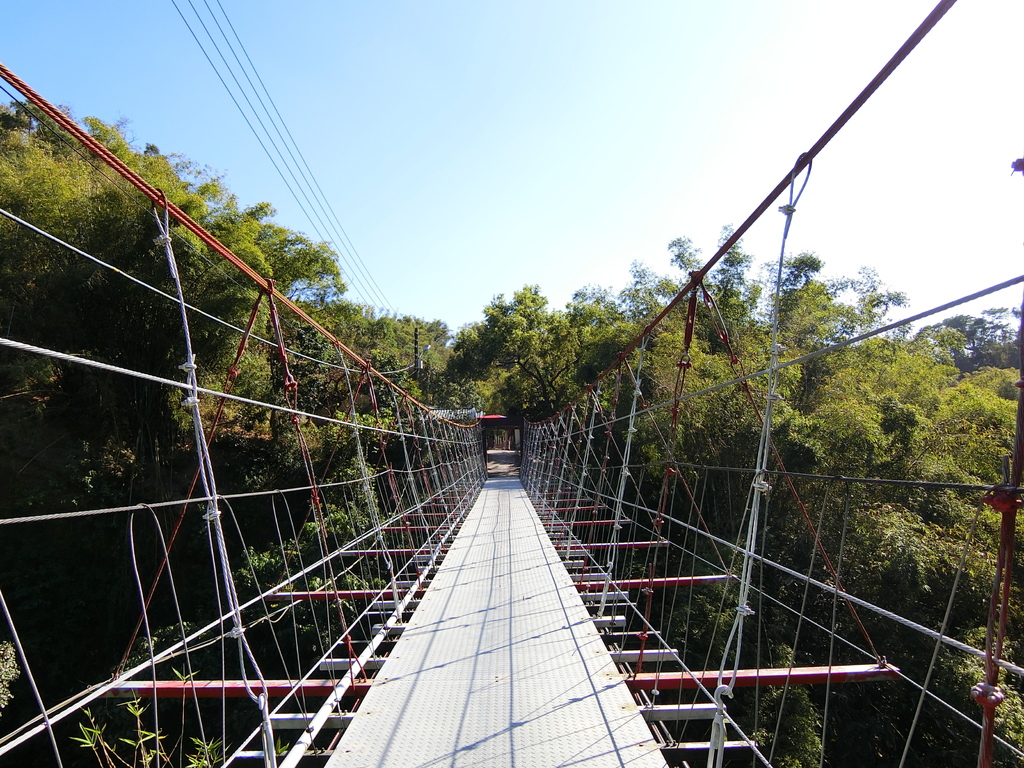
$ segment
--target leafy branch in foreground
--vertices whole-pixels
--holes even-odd
[[[134,735],[115,739],[107,739],[106,724],[100,725],[89,709],[84,709],[83,714],[88,722],[79,724],[81,736],[71,738],[83,748],[91,750],[101,768],[144,768],[173,765],[171,758],[162,744],[165,734],[149,730],[143,724],[143,716],[147,709],[138,698],[121,704],[134,719]],[[185,756],[182,765],[186,768],[212,768],[223,755],[223,742],[219,739],[213,739],[207,742],[191,736],[193,750]],[[131,750],[124,754],[118,752],[119,747]]]

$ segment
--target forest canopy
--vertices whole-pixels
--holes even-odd
[[[1018,311],[1005,309],[953,316],[918,329],[903,328],[816,356],[810,355],[881,326],[907,299],[868,268],[842,278],[824,278],[826,257],[808,251],[784,257],[777,297],[773,274],[736,243],[689,301],[682,302],[645,340],[636,398],[644,404],[675,403],[635,430],[637,505],[659,497],[666,454],[683,466],[726,470],[751,467],[758,449],[763,386],[742,382],[768,366],[776,304],[782,362],[772,437],[778,467],[814,478],[881,478],[919,484],[911,494],[871,484],[857,490],[848,576],[868,601],[883,596],[937,624],[969,519],[980,517],[976,548],[965,561],[964,590],[978,604],[951,613],[950,632],[969,639],[983,634],[991,573],[984,561],[998,539],[998,516],[945,485],[988,486],[1002,482],[1003,457],[1011,450],[1019,382]],[[386,314],[347,298],[345,280],[331,246],[279,225],[270,202],[244,206],[219,177],[190,159],[131,144],[124,127],[85,118],[90,133],[400,388],[427,406],[548,419],[583,399],[613,414],[626,402],[619,385],[593,386],[604,372],[637,364],[621,352],[682,288],[703,259],[684,235],[667,244],[674,272],[664,276],[637,262],[625,287],[581,286],[564,308],[553,307],[535,283],[491,299],[478,321],[454,332],[441,320]],[[0,217],[0,317],[5,338],[166,379],[181,374],[180,314],[164,300],[174,290],[151,206],[72,145],[50,122],[22,105],[0,106],[0,208],[12,215]],[[187,497],[195,463],[195,436],[176,395],[150,383],[0,348],[0,519]],[[283,405],[282,383],[294,373],[304,413],[364,420],[386,435],[401,418],[399,406],[377,400],[332,363],[335,349],[311,329],[285,318],[280,331],[293,360],[287,372],[272,344],[239,347],[239,329],[251,326],[253,338],[273,339],[277,328],[267,306],[196,238],[178,232],[175,244],[184,291],[194,303],[192,331],[201,384],[218,391],[227,385],[249,400]],[[104,680],[112,673],[95,649],[130,644],[134,585],[125,569],[112,567],[107,553],[127,536],[123,523],[105,519],[0,537],[0,584],[11,603],[40,607],[50,595],[97,584],[113,598],[98,605],[69,599],[63,618],[89,635],[42,670],[48,688],[62,696],[79,680]],[[321,483],[348,481],[401,453],[383,437],[365,451],[333,425],[303,424],[301,438],[280,412],[235,402],[226,408],[211,446],[223,491],[292,488],[304,484],[311,465]],[[861,765],[891,751],[880,722],[902,718],[899,702],[879,696],[877,722],[856,722],[852,694],[834,705],[849,715],[839,730],[860,747],[831,765]],[[822,700],[800,693],[778,766],[816,766]],[[708,655],[720,650],[721,637],[695,635],[727,613],[713,596],[695,601],[692,624],[669,620],[671,641]],[[0,711],[32,712],[31,701],[8,639],[0,632]],[[237,577],[253,590],[288,567],[264,537],[244,550],[257,567]],[[22,634],[34,647],[66,647],[60,629],[40,610],[24,614]],[[1024,740],[1024,710],[1016,683],[1009,686],[1001,727],[1010,739]],[[974,671],[944,657],[936,675],[950,699],[969,695],[960,686]],[[974,749],[939,731],[924,753],[957,765]],[[921,672],[930,650],[901,635],[890,646],[906,669]],[[200,523],[190,520],[180,556],[199,568],[207,554]],[[785,616],[766,631],[764,643],[781,658],[797,654],[782,635]],[[789,520],[770,533],[782,549],[808,535]],[[333,508],[331,524],[350,534],[356,514]],[[206,605],[198,584],[184,587],[183,602]],[[736,480],[725,480],[713,490],[744,495]],[[1014,616],[1010,635],[1020,637],[1024,624]]]

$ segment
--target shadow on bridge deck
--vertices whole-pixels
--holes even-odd
[[[586,765],[591,768],[666,768],[658,746],[604,644],[581,597],[517,478],[489,479],[431,583],[328,762],[328,768],[395,768]]]

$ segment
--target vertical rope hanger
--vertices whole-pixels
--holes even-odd
[[[240,372],[239,366],[252,332],[264,294],[261,290],[258,294],[242,337],[238,346],[234,362],[228,369],[222,391],[227,395],[232,392]],[[165,555],[161,560],[143,602],[143,611],[148,610],[159,583],[168,565],[169,551],[175,544],[190,504],[184,503],[169,536]],[[127,664],[143,623],[143,617],[141,613],[115,673],[120,674]],[[211,445],[227,401],[226,397],[219,397],[217,410],[211,422],[210,428],[206,435],[207,446]],[[191,498],[200,476],[201,468],[197,466],[185,498]]]
[[[53,723],[44,704],[30,667],[26,653],[17,631],[12,617],[2,591],[0,589],[0,611],[3,615],[14,644],[18,658],[24,671],[40,712],[40,716],[50,741],[53,752],[58,768],[62,768],[62,763],[56,738],[53,731]]]
[[[356,421],[356,397],[364,382],[369,382],[369,369],[368,364],[361,374],[358,389],[353,389],[351,379],[351,370],[348,365],[343,352],[339,349],[339,357],[345,372],[350,401],[351,417],[354,425],[353,436],[356,452],[356,458],[363,492],[375,538],[381,549],[383,562],[388,571],[393,598],[397,607],[399,600],[394,563],[384,538],[379,512],[370,482],[369,471],[362,442],[362,437]]]
[[[641,372],[648,338],[645,338],[638,349],[638,357],[635,374],[633,376],[634,384],[628,421],[617,494],[615,498],[614,513],[608,560],[606,566],[606,576],[602,590],[598,616],[605,616],[607,599],[616,561],[617,546],[620,536],[623,513],[623,503],[627,482],[630,475],[629,463],[636,421],[637,407],[641,397]],[[623,365],[628,365],[624,358]]]
[[[768,465],[771,455],[771,437],[774,406],[781,397],[778,393],[780,376],[779,359],[782,348],[779,344],[781,289],[786,244],[796,206],[808,182],[811,167],[802,154],[791,172],[789,190],[789,202],[778,209],[786,217],[776,272],[768,380],[766,402],[753,479],[751,484],[749,510],[735,618],[723,652],[714,696],[717,709],[713,723],[707,764],[708,768],[722,768],[724,763],[725,721],[725,697],[732,698],[740,663],[745,618],[755,613],[748,603],[754,568],[756,542],[762,504],[766,502],[772,487],[767,482]],[[730,651],[734,651],[732,673],[726,683],[726,665]],[[798,169],[807,167],[802,184],[796,191]]]
[[[589,391],[590,411],[584,436],[584,453],[580,464],[576,488],[576,502],[571,517],[571,522],[575,522],[580,511],[579,507],[584,496],[585,484],[593,450],[593,435],[597,414],[600,409],[600,384],[597,389]],[[593,492],[596,501],[596,487]]]
[[[209,499],[204,517],[214,542],[225,593],[233,620],[233,626],[229,634],[237,640],[239,653],[240,671],[247,695],[258,706],[262,720],[262,728],[264,764],[270,768],[276,768],[277,764],[272,724],[270,719],[266,684],[258,663],[246,637],[239,599],[233,578],[218,504],[215,477],[208,444],[204,432],[199,404],[197,370],[192,345],[186,305],[172,245],[168,207],[165,200],[162,220],[158,212],[153,213],[161,234],[159,240],[164,247],[170,273],[174,283],[180,309],[187,361],[178,367],[185,372],[190,392],[181,405],[189,409],[194,431],[196,449],[198,454],[201,480],[205,496]],[[258,693],[251,686],[246,670],[246,661],[251,665],[258,678],[263,690]]]
[[[566,491],[566,487],[568,483],[567,474],[571,465],[570,452],[573,442],[573,423],[577,420],[576,403],[573,403],[571,407],[563,411],[558,418],[563,434],[563,447],[561,459],[559,463],[559,472],[556,486],[555,507]]]

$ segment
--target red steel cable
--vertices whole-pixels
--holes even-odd
[[[225,246],[173,202],[167,201],[162,191],[151,185],[100,142],[83,130],[68,116],[47,101],[4,65],[0,63],[0,76],[23,95],[33,105],[134,186],[156,206],[165,209],[181,225],[197,236],[201,241],[247,276],[261,291],[266,289],[268,280]],[[361,366],[374,373],[391,387],[425,410],[425,406],[377,371],[326,328],[290,299],[275,288],[270,296],[324,336],[339,350],[348,356]]]

